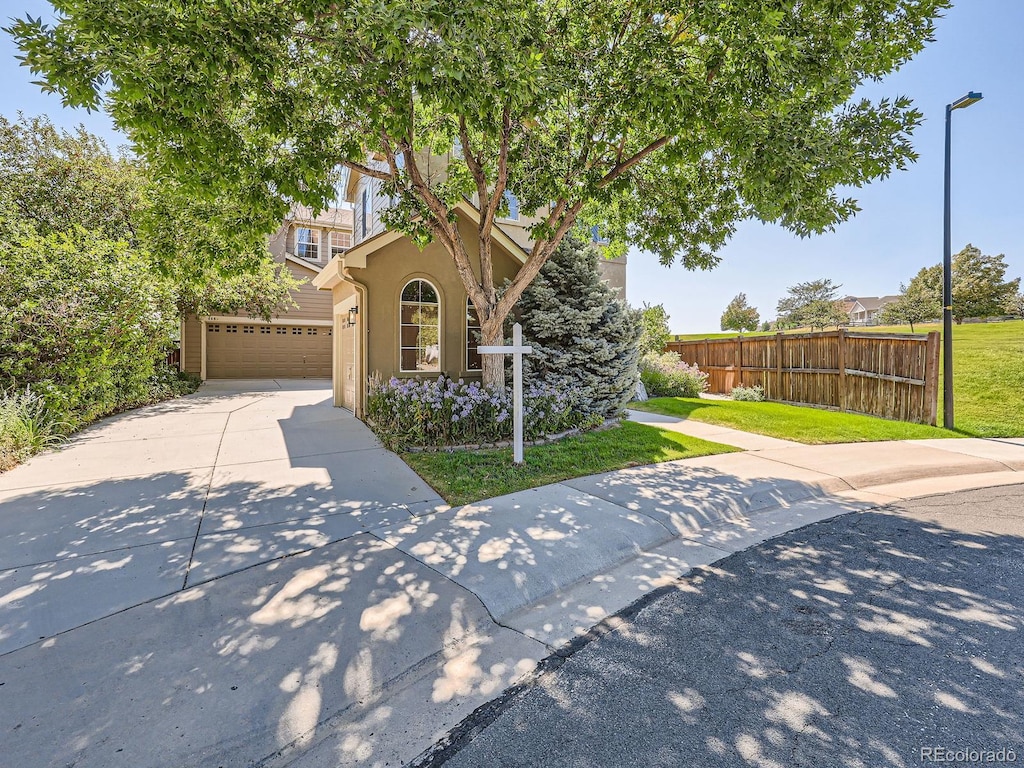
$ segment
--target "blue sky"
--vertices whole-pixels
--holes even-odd
[[[742,290],[767,319],[789,285],[826,276],[843,285],[843,294],[878,295],[895,292],[921,268],[942,260],[942,160],[945,105],[972,89],[984,92],[984,101],[953,114],[953,251],[970,242],[988,253],[1005,253],[1012,277],[1024,275],[1024,71],[1024,51],[1020,46],[1020,30],[1024,28],[1024,0],[962,0],[939,21],[936,40],[904,68],[881,83],[863,89],[868,97],[908,95],[925,114],[925,121],[913,138],[921,159],[907,171],[854,192],[863,211],[831,234],[800,240],[780,228],[745,222],[722,252],[722,264],[708,273],[661,267],[653,257],[631,251],[628,272],[628,298],[632,304],[663,303],[670,314],[673,332],[717,332],[720,314],[730,299]],[[56,124],[70,128],[80,123],[115,146],[123,142],[105,115],[63,108],[58,98],[42,94],[26,69],[18,66],[15,47],[6,35],[0,35],[0,113],[11,118],[18,109],[30,115],[47,114]],[[50,15],[50,5],[43,0],[7,0],[2,17]]]

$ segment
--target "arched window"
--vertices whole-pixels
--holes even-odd
[[[481,357],[478,348],[480,341],[480,322],[476,310],[468,296],[466,302],[466,371],[482,370]]]
[[[402,372],[440,371],[440,300],[437,290],[430,282],[420,279],[415,279],[406,284],[401,293],[400,320],[400,368]]]

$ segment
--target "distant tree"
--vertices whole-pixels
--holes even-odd
[[[772,322],[768,320],[764,320],[759,328],[763,332],[767,332],[771,330],[772,326]]]
[[[1007,312],[1017,318],[1024,319],[1024,293],[1019,293],[1014,296],[1011,296],[1005,307]]]
[[[670,317],[662,304],[652,305],[645,302],[641,311],[641,323],[642,329],[639,343],[640,355],[651,353],[659,354],[663,351],[671,336],[668,321]]]
[[[741,332],[748,330],[752,331],[757,329],[760,319],[757,309],[749,305],[745,293],[739,293],[730,301],[722,315],[720,326],[722,331],[735,330]]]
[[[779,301],[777,305],[778,322],[783,327],[797,327],[801,326],[824,327],[828,325],[840,324],[846,320],[838,320],[838,314],[832,310],[837,301],[837,292],[842,286],[828,279],[819,279],[812,281],[804,282],[788,288],[788,295]]]
[[[952,257],[952,310],[954,319],[959,325],[964,318],[993,316],[1003,314],[1009,301],[1019,292],[1021,279],[1005,280],[1007,268],[1004,255],[983,255],[979,248],[969,245]],[[935,296],[941,312],[942,286],[942,265],[935,265],[921,270],[908,287],[926,295]]]
[[[801,314],[802,325],[810,326],[811,330],[835,326],[837,328],[849,323],[849,316],[841,301],[816,299],[804,307]]]
[[[899,298],[883,307],[879,315],[881,322],[885,324],[909,324],[913,333],[915,324],[941,316],[941,296],[926,284],[924,280],[915,278],[909,285],[901,284]],[[929,268],[925,268],[921,273],[927,273]]]

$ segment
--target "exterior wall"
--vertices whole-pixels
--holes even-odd
[[[624,299],[626,295],[627,256],[623,256],[613,259],[598,259],[598,270],[601,277],[609,286],[618,291],[618,297]]]
[[[283,319],[300,321],[305,320],[330,320],[332,316],[332,303],[330,295],[326,292],[318,290],[311,282],[313,273],[299,265],[289,261],[287,265],[292,275],[305,281],[292,295],[299,306],[283,315]]]
[[[268,248],[276,260],[282,260],[285,254],[296,255],[298,251],[297,246],[297,229],[308,228],[318,231],[320,239],[317,259],[302,259],[320,268],[331,260],[330,232],[339,232],[349,235],[351,243],[352,233],[353,211],[349,209],[328,209],[313,217],[309,209],[297,207],[287,222],[269,239]]]
[[[190,314],[182,323],[182,353],[181,362],[182,370],[201,376],[201,366],[202,324],[196,316]]]

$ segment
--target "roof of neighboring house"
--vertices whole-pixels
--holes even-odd
[[[294,205],[289,215],[289,220],[294,223],[315,225],[330,228],[353,230],[354,214],[351,208],[326,208],[314,217],[312,209],[306,206]]]
[[[861,305],[865,311],[877,311],[887,304],[897,300],[900,296],[890,295],[879,297],[854,297],[853,300]]]

